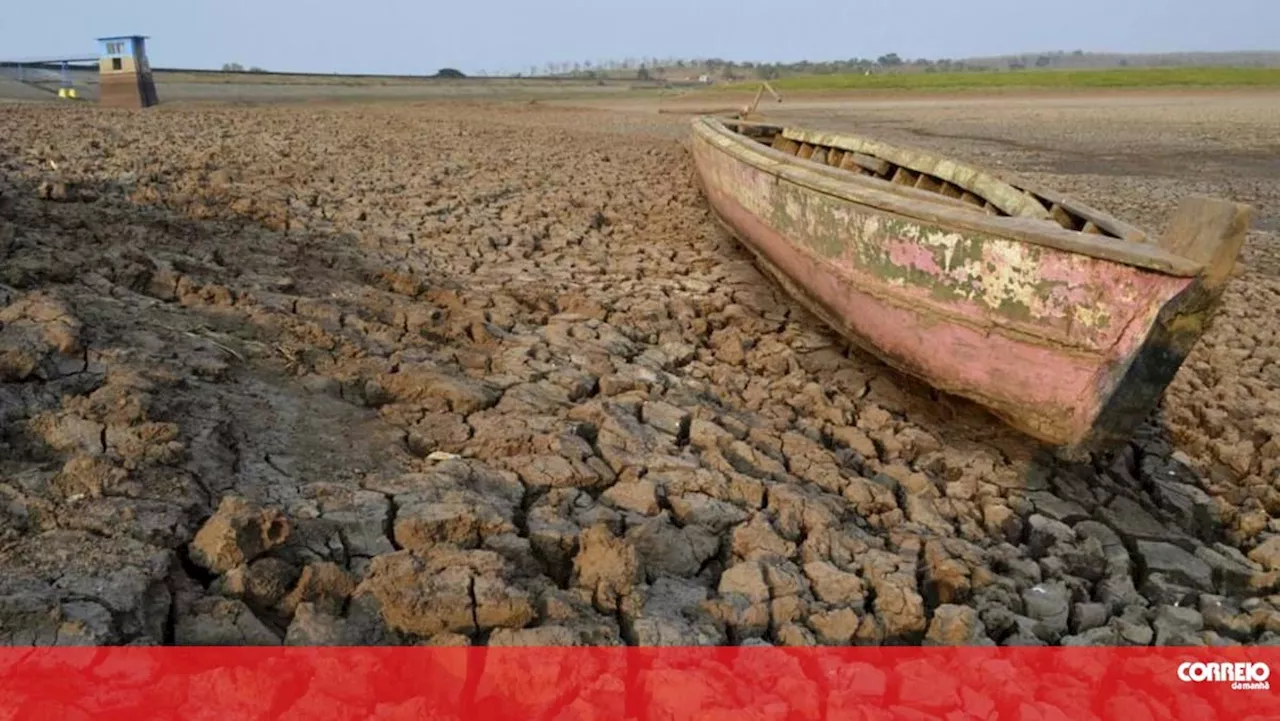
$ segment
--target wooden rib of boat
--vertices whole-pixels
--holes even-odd
[[[692,151],[699,180],[715,216],[790,294],[851,341],[895,367],[949,393],[976,401],[1017,429],[1070,455],[1104,448],[1127,439],[1149,415],[1209,321],[1234,266],[1250,222],[1249,206],[1200,196],[1185,199],[1160,238],[1064,196],[1004,180],[953,160],[854,136],[732,118],[700,117],[693,121]]]

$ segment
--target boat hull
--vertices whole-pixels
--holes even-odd
[[[1065,450],[1094,450],[1125,438],[1147,417],[1201,332],[1212,301],[1195,275],[1172,275],[988,232],[953,227],[926,212],[918,215],[892,212],[860,200],[856,191],[831,195],[778,172],[772,161],[747,162],[705,126],[695,124],[692,151],[699,182],[716,217],[796,299],[850,340],[897,369],[918,377],[939,389],[978,402],[1022,432]]]

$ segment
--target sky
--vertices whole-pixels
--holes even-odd
[[[21,2],[0,21],[0,60],[96,53],[96,37],[123,34],[147,34],[152,67],[217,68],[230,61],[277,71],[395,74],[430,74],[442,67],[455,67],[469,74],[514,74],[550,62],[598,61],[631,57],[715,57],[743,61],[835,60],[895,53],[904,58],[957,58],[1076,49],[1135,53],[1238,50],[1280,50],[1280,0],[836,0],[632,0],[453,0],[188,0],[61,0],[45,3]]]

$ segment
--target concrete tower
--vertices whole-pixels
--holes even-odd
[[[109,107],[144,108],[159,104],[150,66],[147,57],[144,36],[117,36],[97,39],[102,47],[100,62],[100,105]]]

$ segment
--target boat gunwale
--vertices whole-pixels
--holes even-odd
[[[780,131],[784,137],[801,142],[828,146],[847,151],[864,153],[918,173],[927,173],[985,199],[1008,215],[1054,222],[1051,211],[1042,204],[1047,202],[1077,215],[1118,239],[1141,243],[1146,241],[1147,235],[1144,231],[1097,209],[1053,191],[1007,180],[980,168],[928,151],[891,145],[880,141],[838,132],[795,127],[781,127]],[[965,174],[971,175],[967,178],[957,177]]]
[[[804,164],[806,168],[840,182],[848,180],[862,184],[881,192],[891,192],[907,198],[914,198],[924,202],[947,205],[959,210],[980,215],[986,214],[982,206],[974,205],[952,197],[907,185],[889,183],[877,178],[872,178],[808,159],[783,153],[787,157]],[[758,127],[769,127],[783,130],[783,127],[770,124],[750,123]]]
[[[884,142],[847,133],[794,126],[779,123],[734,120],[723,122],[727,126],[768,128],[793,141],[829,147],[844,151],[865,154],[917,173],[926,173],[984,199],[1007,215],[1054,222],[1051,211],[1043,206],[1045,202],[1078,216],[1119,239],[1141,243],[1148,241],[1146,232],[1101,210],[1091,207],[1063,194],[1028,183],[1015,183],[980,168],[925,150],[892,145]],[[912,186],[894,185],[894,189],[917,190]]]
[[[1194,277],[1202,274],[1206,265],[1165,250],[1158,245],[1068,230],[1039,220],[1009,216],[994,216],[952,207],[948,203],[911,197],[872,185],[886,181],[845,172],[838,176],[830,172],[818,172],[818,164],[782,152],[728,129],[729,123],[786,129],[784,124],[726,120],[711,116],[701,116],[693,121],[695,132],[707,142],[748,165],[811,190],[890,213],[959,230],[980,233],[1082,255],[1176,277]]]

